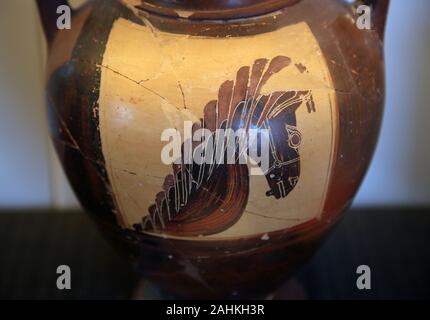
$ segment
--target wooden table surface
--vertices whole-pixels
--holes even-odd
[[[139,279],[128,264],[119,257],[100,236],[96,228],[82,212],[0,212],[0,299],[127,299],[132,296]],[[430,299],[430,210],[403,210],[395,209],[361,210],[355,209],[348,212],[343,220],[310,261],[297,273],[295,282],[301,285],[308,299]],[[56,288],[56,270],[58,265],[67,265],[71,267],[72,275],[72,290],[61,291]],[[359,265],[369,265],[372,271],[372,290],[359,291],[356,286],[356,270]]]

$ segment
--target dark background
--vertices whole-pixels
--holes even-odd
[[[350,210],[314,256],[296,275],[292,285],[293,289],[299,292],[296,298],[317,299],[430,299],[430,211],[416,209],[400,210],[392,209],[366,210]],[[0,299],[126,299],[133,298],[140,279],[133,271],[130,265],[108,246],[94,225],[84,213],[78,212],[61,213],[57,212],[19,212],[5,212],[0,215]],[[56,286],[56,270],[59,265],[67,265],[71,267],[72,290],[59,291]],[[361,291],[356,288],[357,277],[356,270],[359,265],[368,265],[372,272],[372,289]],[[148,288],[144,294],[149,298],[158,298],[157,294],[152,292],[154,288]]]

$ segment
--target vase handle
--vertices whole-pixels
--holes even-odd
[[[57,31],[58,31],[57,26],[57,20],[59,16],[57,12],[57,8],[62,5],[66,5],[70,7],[68,0],[36,0],[37,2],[38,9],[44,31],[49,46],[51,44]]]
[[[382,40],[384,39],[385,29],[387,17],[389,9],[389,4],[390,0],[364,0],[363,2],[367,5],[368,5],[372,6],[373,14],[373,24],[381,39]]]

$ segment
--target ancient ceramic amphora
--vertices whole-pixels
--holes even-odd
[[[71,28],[67,30],[67,9],[57,7],[67,2],[38,0],[39,7],[49,46],[47,70],[47,102],[52,138],[68,178],[81,203],[103,233],[135,266],[142,276],[175,296],[190,298],[244,298],[264,297],[281,286],[314,251],[351,203],[367,169],[375,147],[382,117],[384,95],[383,31],[389,1],[292,0],[182,1],[160,0],[95,0],[72,12]],[[356,8],[363,4],[371,7],[371,29],[366,28],[367,7]]]

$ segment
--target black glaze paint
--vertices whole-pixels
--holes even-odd
[[[109,190],[109,179],[106,171],[99,129],[99,106],[98,102],[100,93],[101,67],[106,46],[113,24],[118,18],[124,18],[138,24],[142,24],[141,20],[136,17],[131,10],[114,0],[97,1],[97,8],[92,8],[90,15],[84,25],[72,54],[72,59],[55,71],[49,80],[47,85],[48,91],[47,97],[49,118],[52,135],[58,152],[63,161],[63,165],[67,174],[70,181],[80,200],[84,207],[97,218],[101,218],[110,222],[116,222],[115,206],[113,198]]]

